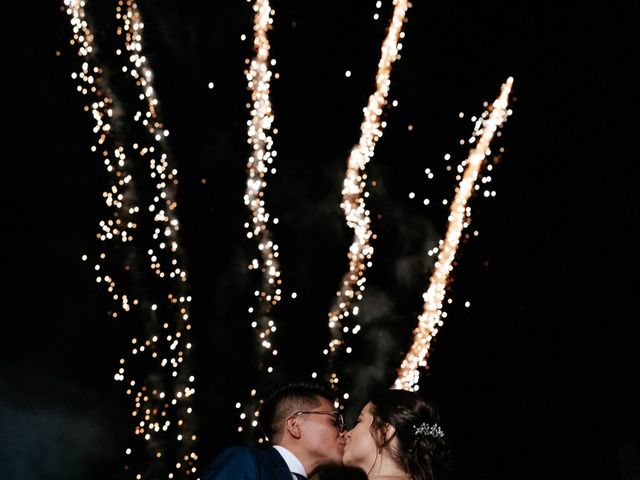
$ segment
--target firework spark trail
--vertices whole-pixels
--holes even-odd
[[[418,325],[414,331],[413,343],[400,366],[394,388],[409,390],[418,390],[419,367],[427,367],[427,360],[431,343],[442,323],[441,316],[445,290],[462,231],[466,226],[466,219],[469,215],[467,203],[473,192],[475,183],[485,158],[489,151],[489,146],[497,130],[506,120],[509,114],[507,110],[509,94],[514,80],[510,76],[502,86],[500,96],[493,102],[488,119],[485,111],[485,121],[479,122],[475,136],[480,136],[476,147],[471,150],[466,161],[466,167],[450,209],[449,222],[444,242],[442,244],[428,290],[423,294],[424,304],[423,312],[418,319]]]
[[[149,270],[162,282],[157,302],[164,303],[164,314],[158,314],[156,322],[149,330],[149,338],[144,342],[151,351],[150,356],[155,360],[154,372],[146,372],[149,377],[160,374],[164,379],[162,389],[145,393],[143,398],[148,398],[147,407],[162,405],[157,415],[156,428],[162,425],[163,434],[149,448],[169,458],[166,465],[173,477],[184,475],[188,477],[196,473],[195,463],[198,455],[192,450],[195,439],[192,422],[193,414],[194,377],[191,373],[191,361],[190,320],[189,305],[191,298],[187,293],[187,273],[181,265],[181,249],[178,236],[180,225],[176,214],[178,173],[170,164],[170,156],[166,138],[169,134],[159,119],[158,108],[159,102],[153,87],[153,73],[142,52],[142,37],[144,25],[137,4],[131,0],[118,2],[117,18],[122,20],[125,37],[125,47],[128,53],[129,72],[140,92],[139,97],[144,103],[147,112],[137,111],[133,120],[140,122],[151,138],[148,146],[137,147],[141,159],[146,158],[153,190],[152,200],[147,209],[153,218],[152,237],[156,246],[147,250]]]
[[[79,73],[73,73],[72,78],[80,82],[77,88],[80,93],[91,100],[86,107],[95,123],[93,132],[97,137],[96,144],[92,148],[92,152],[98,152],[99,147],[112,182],[103,194],[105,203],[111,214],[111,218],[100,222],[100,228],[96,238],[104,242],[110,241],[126,243],[132,241],[135,228],[135,216],[137,212],[129,207],[137,203],[135,189],[126,159],[125,148],[119,140],[114,126],[122,120],[122,108],[116,108],[116,103],[103,73],[103,69],[97,65],[94,56],[94,36],[87,20],[84,2],[76,0],[65,0],[66,12],[69,16],[73,32],[73,37],[70,43],[78,48],[78,55],[83,60]],[[120,309],[124,312],[130,311],[131,305],[129,297],[110,275],[102,273],[97,282],[104,282],[109,293],[113,294],[113,299],[120,304]],[[94,268],[98,273],[105,270],[98,263]],[[106,258],[106,252],[99,255],[103,263]]]
[[[357,315],[359,308],[353,304],[362,298],[366,280],[364,275],[374,251],[369,242],[373,235],[370,227],[371,221],[366,207],[363,193],[366,185],[365,167],[374,154],[375,145],[383,133],[383,125],[380,118],[387,101],[390,85],[391,66],[398,57],[401,46],[399,40],[403,35],[402,30],[409,4],[408,0],[395,0],[393,14],[381,50],[381,55],[376,76],[376,90],[369,98],[368,104],[363,110],[364,114],[359,142],[351,151],[343,184],[341,208],[344,212],[347,224],[354,232],[353,241],[348,250],[349,270],[343,277],[331,310],[328,315],[331,340],[323,353],[328,356],[328,372],[327,379],[335,390],[338,390],[339,377],[335,370],[336,357],[340,351],[350,352],[350,348],[345,349],[345,334],[349,332],[356,334],[360,328],[358,324],[351,328],[342,324],[350,314]]]
[[[73,37],[70,43],[78,48],[78,56],[83,59],[79,73],[73,73],[71,77],[79,82],[78,91],[90,100],[85,110],[89,111],[94,122],[93,133],[97,135],[96,144],[90,149],[104,157],[104,164],[112,182],[103,194],[104,201],[110,213],[110,218],[100,221],[97,237],[106,247],[108,242],[126,244],[133,241],[133,236],[137,227],[137,195],[124,146],[119,137],[117,125],[122,122],[122,109],[118,106],[102,68],[95,62],[94,36],[87,20],[84,2],[76,0],[65,0],[73,32]],[[103,284],[119,307],[121,312],[129,312],[137,302],[132,300],[125,290],[114,277],[105,272],[104,264],[107,260],[107,254],[103,251],[100,255],[100,262],[93,267],[98,274],[97,282]],[[132,254],[130,249],[123,256],[130,259]],[[117,311],[111,314],[117,318]]]
[[[65,0],[73,31],[72,45],[77,45],[79,55],[83,60],[80,74],[73,74],[81,83],[77,89],[91,100],[87,108],[95,122],[94,132],[98,137],[94,152],[100,149],[112,183],[103,195],[112,218],[100,222],[99,238],[103,249],[95,269],[98,273],[96,281],[103,284],[120,309],[110,313],[115,320],[120,313],[132,315],[131,321],[122,325],[133,331],[143,330],[142,339],[136,333],[131,340],[131,363],[122,357],[114,380],[124,384],[133,406],[128,416],[134,420],[135,440],[131,448],[127,448],[125,470],[137,478],[156,478],[160,476],[174,478],[192,477],[197,456],[187,446],[195,440],[191,426],[193,377],[188,375],[188,355],[191,345],[188,340],[189,316],[186,304],[191,299],[184,294],[186,274],[178,265],[177,220],[173,214],[177,171],[169,169],[168,157],[161,143],[167,131],[150,146],[136,141],[131,148],[121,140],[124,136],[120,131],[126,109],[118,102],[95,56],[94,37],[87,21],[87,15],[82,1]],[[139,98],[149,100],[147,112],[144,116],[138,111],[135,116],[150,134],[161,124],[157,121],[156,100],[150,81],[152,76],[141,53],[141,35],[142,23],[135,4],[128,2],[125,15],[120,1],[116,16],[123,21],[127,37],[125,42],[133,67],[129,72],[142,92]],[[141,206],[139,186],[145,187],[151,181],[154,199],[145,207]],[[142,250],[148,255],[150,276],[144,276],[145,267],[141,267]],[[142,175],[135,164],[147,161],[150,168],[149,176]],[[153,249],[139,243],[148,240],[143,232],[149,232],[153,238]],[[107,261],[115,265],[116,274],[108,274]],[[144,81],[140,80],[137,68],[142,67]]]
[[[244,410],[240,417],[244,421],[254,430],[257,426],[257,413],[265,386],[274,381],[276,376],[273,365],[273,361],[278,352],[274,347],[273,334],[277,329],[271,314],[272,309],[281,299],[281,286],[282,282],[278,256],[278,245],[273,242],[269,227],[270,215],[266,209],[264,197],[266,178],[277,152],[273,148],[273,141],[270,132],[274,118],[270,98],[270,83],[272,75],[269,56],[270,46],[267,33],[271,27],[273,11],[268,0],[257,0],[253,6],[254,12],[254,29],[253,48],[255,55],[249,65],[249,69],[245,72],[252,100],[250,114],[251,118],[248,122],[248,142],[251,147],[251,154],[247,164],[247,172],[248,176],[244,198],[244,202],[251,212],[251,221],[245,224],[248,238],[254,238],[258,244],[260,259],[254,258],[249,266],[249,270],[260,270],[262,282],[261,290],[255,292],[258,303],[257,309],[252,307],[248,310],[256,317],[252,323],[259,343],[257,355],[258,359],[258,385],[250,391],[250,399],[244,407],[239,401],[235,406]],[[237,431],[243,431],[244,427],[240,426]]]

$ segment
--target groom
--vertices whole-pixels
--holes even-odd
[[[344,446],[344,421],[342,416],[334,407],[331,393],[319,385],[310,383],[293,383],[280,388],[264,402],[259,415],[260,424],[272,445],[266,449],[255,448],[243,446],[228,448],[218,455],[204,472],[202,480],[293,480],[307,478],[313,475],[320,467],[341,465]]]

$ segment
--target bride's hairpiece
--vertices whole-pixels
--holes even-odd
[[[444,437],[444,433],[440,426],[436,423],[431,425],[424,422],[418,426],[413,425],[414,433],[416,435],[429,436],[433,437],[438,438]]]

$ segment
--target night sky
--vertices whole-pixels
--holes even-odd
[[[635,288],[637,200],[637,76],[637,4],[622,2],[595,6],[485,1],[462,5],[416,1],[408,12],[401,58],[393,66],[388,107],[382,117],[388,123],[367,169],[374,252],[359,316],[362,327],[349,362],[339,366],[352,393],[345,406],[350,421],[373,391],[390,386],[411,340],[434,263],[427,253],[445,234],[447,211],[440,200],[453,198],[456,181],[443,159],[448,152],[455,166],[467,157],[473,116],[480,115],[508,77],[515,78],[509,105],[513,112],[493,145],[491,180],[481,191],[496,191],[495,197],[472,197],[470,237],[461,243],[448,289],[447,316],[432,346],[429,371],[422,371],[421,388],[436,395],[455,451],[455,479],[569,478],[627,480],[640,478],[639,339]],[[4,30],[4,166],[5,312],[0,384],[0,478],[5,479],[122,479],[123,452],[132,435],[129,406],[121,385],[112,380],[119,360],[129,349],[126,319],[106,315],[114,306],[82,255],[94,255],[99,249],[95,236],[103,213],[104,165],[91,151],[93,122],[71,76],[80,67],[76,48],[69,45],[71,26],[60,1],[14,6]],[[195,425],[201,469],[225,446],[242,443],[235,406],[256,383],[256,342],[247,312],[259,280],[246,269],[257,250],[243,228],[250,215],[242,200],[246,184],[248,96],[244,67],[251,53],[252,10],[248,2],[140,1],[145,23],[144,43],[179,180],[177,196],[182,254],[189,279],[193,349],[189,360],[196,379]],[[269,37],[278,75],[271,84],[277,173],[267,178],[266,207],[280,221],[270,229],[279,247],[285,299],[274,309],[281,352],[279,376],[291,381],[324,369],[322,351],[328,340],[327,315],[345,269],[352,236],[339,205],[346,160],[361,131],[362,111],[374,87],[374,77],[391,7],[389,2],[328,0],[323,2],[273,2],[274,25]],[[115,2],[88,3],[101,56],[113,60]],[[116,63],[105,66],[117,78]]]

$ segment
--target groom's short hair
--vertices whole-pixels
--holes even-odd
[[[273,392],[263,403],[260,409],[258,420],[264,434],[271,443],[278,443],[284,430],[284,427],[287,417],[300,411],[307,411],[317,407],[320,403],[320,399],[324,398],[333,404],[334,398],[330,389],[321,384],[308,382],[297,382],[284,385]]]

